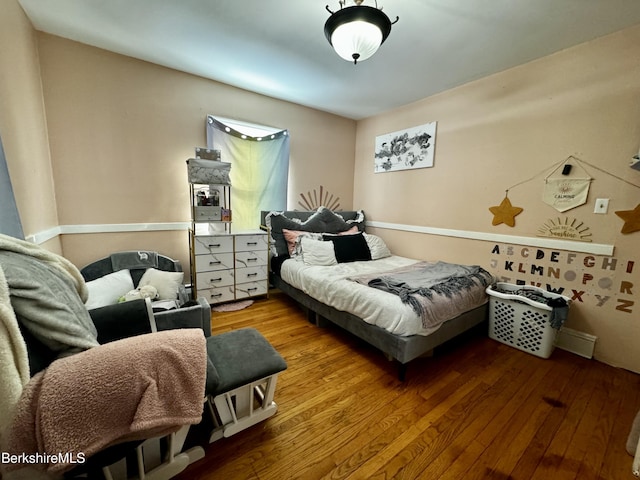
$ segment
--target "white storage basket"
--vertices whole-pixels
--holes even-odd
[[[522,290],[531,291],[548,299],[563,298],[569,306],[570,298],[546,291],[535,286],[517,285],[499,282],[490,286],[485,290],[490,297],[489,329],[489,337],[500,342],[534,355],[544,358],[549,358],[554,349],[557,332],[550,324],[553,308],[543,303],[537,302],[517,293]]]

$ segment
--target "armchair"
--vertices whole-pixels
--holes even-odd
[[[85,284],[78,270],[67,260],[27,242],[0,235],[0,368],[3,380],[0,385],[0,437],[3,452],[20,454],[48,452],[65,456],[50,460],[41,456],[39,469],[29,463],[0,465],[2,478],[49,478],[43,473],[58,474],[72,467],[73,461],[87,459],[83,467],[109,464],[134,447],[140,478],[168,479],[204,453],[202,449],[181,452],[189,425],[200,422],[207,372],[209,368],[203,330],[194,328],[153,333],[155,320],[147,300],[128,302],[125,322],[112,318],[119,327],[104,330],[107,316],[94,324],[83,302],[87,300]],[[148,463],[152,456],[146,452],[150,449],[162,452],[153,466]],[[87,478],[98,478],[92,466]],[[122,333],[125,325],[130,332]]]
[[[189,426],[200,421],[206,404],[216,426],[209,441],[226,437],[276,414],[277,406],[273,400],[277,375],[287,368],[286,362],[260,333],[253,329],[242,329],[210,337],[209,305],[204,326],[201,312],[194,328],[161,331],[148,298],[87,310],[87,287],[79,270],[67,260],[27,242],[0,236],[0,372],[0,440],[3,452],[19,454],[57,453],[65,456],[47,460],[37,471],[23,472],[33,465],[0,465],[0,478],[48,478],[43,472],[56,475],[65,471],[65,478],[129,478],[128,465],[138,468],[137,478],[167,480],[204,455],[202,446],[183,451]],[[85,453],[87,462],[73,468],[74,453]],[[120,466],[118,474],[112,475],[113,462]]]
[[[125,251],[115,253],[90,263],[79,270],[91,289],[91,282],[98,281],[123,270],[129,270],[132,282],[132,288],[139,287],[141,282],[155,286],[161,294],[160,298],[178,301],[179,308],[170,310],[160,309],[153,311],[158,331],[180,328],[202,328],[207,338],[211,335],[211,309],[206,299],[202,296],[191,302],[182,279],[183,275],[170,275],[184,272],[180,262],[153,251]],[[107,310],[100,313],[108,315],[111,308],[122,308],[119,303],[101,307]]]
[[[39,400],[34,395],[33,401],[38,402],[36,430],[37,447],[29,430],[22,427],[29,425],[32,414],[21,402],[7,440],[21,451],[31,451],[46,446],[68,452],[68,445],[82,446],[83,462],[74,465],[61,462],[47,467],[47,472],[54,474],[64,472],[65,479],[119,479],[138,478],[166,480],[181,472],[190,464],[204,457],[204,451],[201,447],[183,448],[191,425],[198,423],[201,417],[201,396],[209,367],[202,332],[198,329],[168,331],[156,333],[148,299],[141,299],[118,305],[114,308],[103,307],[92,311],[100,345],[84,352],[56,359],[38,339],[21,326],[31,364],[46,370],[46,377],[34,376],[25,389],[24,397],[29,398],[31,392],[38,392]],[[179,391],[187,407],[174,408],[177,400],[171,401],[164,417],[157,417],[158,412],[164,412],[164,407],[149,406],[148,381],[157,385],[159,401]],[[118,420],[107,413],[99,419],[101,410],[108,410],[113,402],[120,403]],[[84,418],[90,415],[93,427],[88,431],[81,425],[73,424],[73,417]],[[175,390],[161,379],[180,378],[180,385]],[[157,382],[149,379],[154,377],[158,365],[164,365]],[[47,400],[62,403],[60,407],[43,404],[43,394]],[[45,428],[52,418],[58,426],[52,432]],[[68,410],[68,405],[76,405],[69,416],[59,414]],[[55,388],[47,390],[44,385],[55,380]],[[187,415],[171,417],[176,411]],[[95,387],[101,385],[106,378],[105,389]],[[136,405],[129,411],[127,405]],[[166,356],[166,350],[173,352]]]

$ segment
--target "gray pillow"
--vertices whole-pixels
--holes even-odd
[[[269,227],[277,255],[283,255],[288,254],[288,248],[286,240],[282,232],[283,229],[304,231],[320,233],[338,233],[351,229],[355,224],[362,232],[364,229],[364,214],[360,211],[358,221],[345,221],[343,217],[327,208],[321,206],[313,215],[303,222],[301,220],[288,218],[283,212],[272,212],[267,215],[266,220],[267,226]]]

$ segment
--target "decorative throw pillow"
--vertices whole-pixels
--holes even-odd
[[[309,236],[318,240],[322,240],[322,234],[320,234],[298,230],[294,230],[282,229],[282,232],[287,243],[289,255],[292,257],[296,256],[298,254],[300,237],[303,236]]]
[[[166,272],[152,268],[148,268],[145,272],[140,280],[138,287],[150,285],[157,289],[159,300],[175,300],[178,295],[178,290],[184,279],[184,272]]]
[[[391,253],[384,241],[379,237],[375,235],[364,233],[364,236],[371,253],[371,259],[376,260],[387,257],[391,256]]]
[[[129,291],[134,289],[133,281],[129,269],[124,269],[103,276],[92,281],[86,282],[88,293],[88,298],[85,305],[88,310],[118,303],[118,299]]]
[[[320,240],[316,240],[307,236],[304,236],[300,238],[301,255],[304,263],[311,266],[329,266],[337,264],[334,248],[332,242],[327,242]]]
[[[323,235],[323,240],[333,242],[336,259],[338,263],[342,263],[358,261],[368,261],[372,259],[370,250],[362,233],[357,233],[359,234],[338,236],[332,235]]]
[[[286,255],[289,251],[286,239],[284,238],[283,229],[311,232],[320,233],[338,233],[351,229],[354,225],[348,223],[338,214],[325,207],[319,207],[316,212],[303,222],[298,219],[291,219],[285,216],[283,212],[273,212],[267,215],[265,220],[268,228],[271,233],[277,255]],[[354,226],[364,228],[364,223],[361,222]]]

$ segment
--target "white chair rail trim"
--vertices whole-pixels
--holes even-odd
[[[421,226],[374,221],[366,221],[366,226],[370,227],[468,239],[554,249],[566,250],[575,252],[611,256],[614,252],[614,245],[570,241],[539,237],[532,237],[509,235]],[[189,230],[191,222],[165,222],[163,223],[94,224],[62,225],[27,236],[26,240],[37,244],[41,244],[57,236],[65,234],[108,233],[127,232],[162,231],[172,231]]]
[[[37,244],[41,244],[60,235],[67,234],[111,233],[126,232],[165,231],[175,231],[188,230],[190,227],[190,222],[164,222],[162,223],[137,223],[115,224],[90,224],[68,225],[62,225],[26,236],[27,241]]]
[[[444,236],[476,240],[521,245],[544,248],[564,250],[575,252],[611,256],[614,251],[614,245],[602,244],[561,240],[541,237],[530,237],[459,230],[401,224],[373,221],[365,221],[366,226],[377,228]]]

